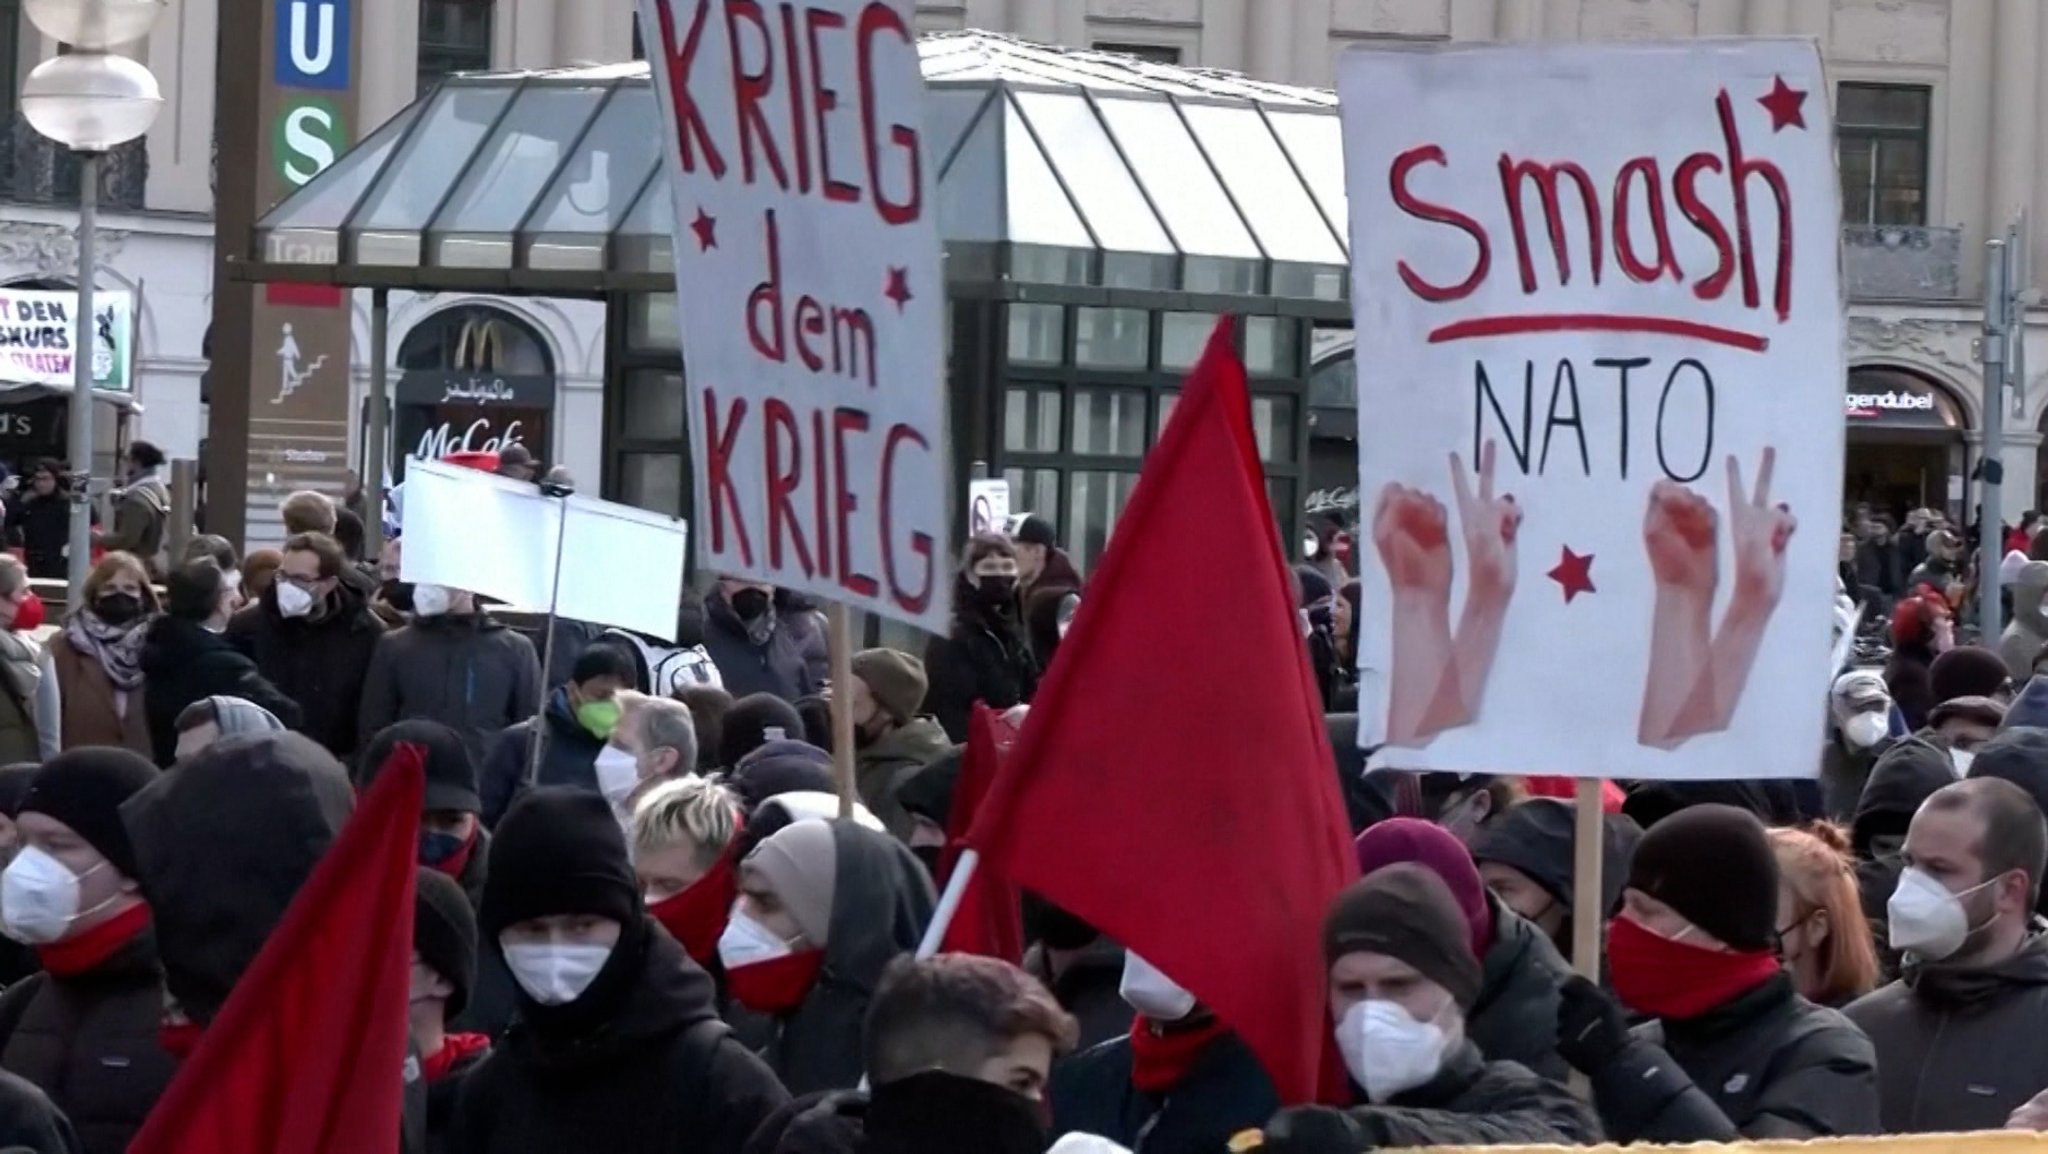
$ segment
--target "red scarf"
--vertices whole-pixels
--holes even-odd
[[[725,971],[728,991],[745,1007],[757,1013],[776,1016],[791,1012],[804,1001],[822,970],[825,952],[819,948],[797,952]]]
[[[443,1045],[434,1053],[426,1057],[421,1066],[426,1083],[432,1084],[441,1081],[453,1067],[465,1059],[488,1050],[491,1044],[488,1036],[480,1033],[452,1033],[444,1036]]]
[[[200,1043],[204,1033],[204,1027],[196,1023],[186,1022],[182,1023],[166,1023],[160,1026],[159,1045],[164,1051],[181,1060],[190,1056]]]
[[[109,920],[69,938],[35,947],[42,969],[57,977],[73,976],[95,969],[138,937],[150,924],[150,910],[146,904],[138,903]]]
[[[648,906],[648,912],[676,938],[699,965],[710,968],[716,960],[718,943],[727,925],[731,910],[738,895],[736,868],[730,849],[702,878],[673,895]]]
[[[1735,952],[1711,949],[1663,937],[1625,916],[1611,921],[1607,949],[1614,991],[1623,1003],[1637,1012],[1662,1019],[1682,1021],[1707,1013],[1762,985],[1782,970],[1775,951]]]
[[[1230,1032],[1220,1020],[1212,1019],[1206,1024],[1183,1030],[1164,1032],[1148,1019],[1141,1015],[1135,1018],[1130,1036],[1132,1053],[1132,1085],[1141,1092],[1154,1095],[1167,1094],[1185,1081],[1196,1062],[1212,1044]]]
[[[460,848],[446,859],[429,867],[451,878],[459,880],[479,841],[482,827],[479,823],[471,832]]]

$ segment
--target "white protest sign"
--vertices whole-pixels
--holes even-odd
[[[1003,479],[986,479],[969,482],[969,515],[968,532],[970,536],[988,533],[1007,534],[1010,530],[1010,514],[1011,493],[1008,481]]]
[[[1839,192],[1822,61],[1810,40],[1715,41],[1347,53],[1338,70],[1352,231],[1356,333],[1373,369],[1359,374],[1360,515],[1366,523],[1359,740],[1391,746],[1374,763],[1418,769],[1671,779],[1807,776],[1827,685],[1843,454],[1844,321],[1839,272]]]
[[[677,518],[615,503],[579,496],[547,498],[532,484],[448,463],[414,458],[407,466],[400,578],[480,593],[528,610],[546,611],[551,605],[564,618],[624,628],[664,639],[674,639],[687,551],[687,525]],[[562,545],[558,591],[555,560],[558,539]]]
[[[944,293],[933,191],[938,159],[925,153],[919,60],[907,1],[821,0],[780,8],[699,0],[640,0],[641,27],[659,34],[650,38],[675,213],[674,246],[702,566],[798,590],[943,633],[947,618],[948,470],[941,333]]]
[[[85,343],[79,338],[75,293],[0,287],[0,383],[41,385],[68,388],[74,383],[73,350]],[[131,391],[133,294],[122,292],[96,292],[91,333],[94,388],[120,392]]]

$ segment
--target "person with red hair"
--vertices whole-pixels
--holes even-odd
[[[1899,709],[1910,732],[1924,727],[1935,702],[1931,679],[1931,667],[1936,656],[1953,646],[1953,615],[1945,599],[1933,589],[1921,585],[1909,596],[1901,599],[1894,608],[1891,625],[1893,650],[1885,665],[1884,678],[1893,701]]]

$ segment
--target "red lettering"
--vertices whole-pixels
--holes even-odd
[[[1684,278],[1670,237],[1664,201],[1661,173],[1657,161],[1650,157],[1637,157],[1624,165],[1617,178],[1613,216],[1614,247],[1617,263],[1630,278],[1640,283],[1654,283],[1668,270],[1674,280],[1682,282]],[[1642,262],[1633,249],[1630,231],[1629,193],[1634,179],[1639,177],[1646,187],[1647,209],[1656,246],[1656,260],[1653,265]]]
[[[728,418],[721,433],[715,389],[707,386],[703,392],[706,459],[704,477],[709,497],[711,550],[716,556],[726,553],[726,516],[728,509],[732,519],[731,525],[742,567],[753,566],[753,556],[738,493],[731,474],[733,447],[744,421],[748,403],[744,397],[734,398],[728,410]]]
[[[789,189],[789,180],[766,115],[761,106],[773,90],[774,50],[766,19],[757,0],[726,0],[726,21],[735,110],[738,125],[743,177],[748,184],[756,183],[757,151],[772,172],[776,185],[785,190]],[[762,50],[760,71],[749,73],[743,66],[740,24],[750,23],[759,35]]]
[[[805,295],[799,299],[795,312],[796,335],[795,340],[799,357],[812,372],[821,372],[826,364],[824,358],[812,348],[807,336],[823,336],[826,331],[826,322],[824,309],[815,298]]]
[[[1679,164],[1674,177],[1674,194],[1681,213],[1714,245],[1718,255],[1718,264],[1713,274],[1695,284],[1693,290],[1696,297],[1702,300],[1717,300],[1724,293],[1734,274],[1735,256],[1728,232],[1716,213],[1702,201],[1697,189],[1698,176],[1703,171],[1722,172],[1724,167],[1719,159],[1707,153],[1695,153]]]
[[[818,8],[807,11],[805,21],[809,53],[813,114],[815,118],[819,169],[825,197],[829,200],[844,203],[857,203],[862,192],[859,186],[836,179],[832,174],[829,146],[828,114],[838,106],[838,93],[825,84],[818,41],[820,29],[844,29],[846,18],[831,9]]]
[[[1559,179],[1566,176],[1576,185],[1586,214],[1592,282],[1598,285],[1602,269],[1602,234],[1600,208],[1593,180],[1580,165],[1569,161],[1546,165],[1531,161],[1516,161],[1505,153],[1499,159],[1500,180],[1514,234],[1523,292],[1534,293],[1538,289],[1522,205],[1522,181],[1533,178],[1537,185],[1561,286],[1571,283],[1569,247],[1559,199]]]
[[[873,0],[863,8],[858,25],[857,69],[862,113],[863,139],[868,182],[877,212],[888,225],[902,225],[921,218],[922,182],[917,130],[901,124],[890,125],[889,138],[908,162],[907,198],[901,202],[890,200],[881,177],[881,163],[876,120],[875,41],[883,33],[891,33],[914,51],[914,37],[895,8],[884,0]]]
[[[798,564],[808,578],[816,572],[812,557],[803,536],[801,524],[790,498],[800,485],[803,473],[801,438],[794,413],[788,404],[779,398],[767,398],[762,405],[766,486],[768,497],[768,554],[770,566],[778,571],[783,568],[785,531],[795,553]]]
[[[813,476],[818,480],[813,486],[816,532],[818,547],[817,557],[820,577],[829,579],[833,574],[832,521],[829,515],[829,486],[823,482],[828,475],[827,444],[823,411],[814,409],[811,415],[811,429],[814,464]]]
[[[859,504],[848,483],[846,433],[863,432],[869,428],[869,417],[864,411],[841,407],[834,409],[832,418],[834,470],[833,486],[837,494],[836,515],[839,579],[841,586],[858,596],[873,597],[880,591],[876,579],[855,570],[850,543],[849,520]],[[888,551],[884,542],[885,559]],[[885,497],[883,508],[887,508]]]
[[[1716,97],[1716,108],[1728,159],[1728,173],[1731,181],[1740,255],[1744,307],[1759,307],[1754,233],[1751,227],[1746,187],[1750,177],[1762,177],[1770,191],[1777,211],[1777,252],[1773,304],[1779,321],[1790,319],[1794,232],[1790,191],[1783,173],[1773,162],[1748,158],[1744,153],[1728,93],[1724,88]]]
[[[779,256],[779,230],[774,209],[764,211],[767,276],[749,294],[746,312],[749,339],[755,349],[765,358],[778,363],[786,363],[787,358],[782,317],[782,301]],[[768,312],[770,332],[764,334],[761,324],[761,309],[765,305]]]
[[[899,423],[892,426],[885,438],[882,460],[879,518],[879,535],[882,541],[884,574],[889,583],[891,595],[899,606],[910,613],[922,613],[931,603],[936,576],[934,540],[927,532],[912,532],[910,544],[911,552],[924,560],[923,585],[915,593],[905,589],[899,579],[893,547],[893,510],[895,462],[899,447],[907,442],[929,451],[929,443],[923,435],[909,425]]]
[[[790,122],[793,139],[792,152],[796,160],[797,186],[800,192],[808,194],[812,187],[811,159],[808,141],[808,128],[804,115],[804,96],[803,73],[799,56],[799,41],[797,36],[795,6],[785,2],[781,7],[781,18],[784,47],[784,72],[789,81],[788,88]],[[812,75],[815,81],[817,66],[813,43]]]
[[[1477,289],[1490,271],[1490,245],[1485,231],[1473,218],[1455,210],[1418,198],[1408,188],[1409,173],[1420,164],[1429,163],[1444,166],[1446,162],[1444,150],[1437,145],[1425,145],[1405,151],[1396,157],[1389,170],[1392,200],[1402,211],[1416,218],[1457,228],[1472,238],[1478,249],[1472,270],[1463,281],[1448,287],[1439,286],[1425,280],[1404,260],[1397,262],[1397,271],[1409,291],[1421,299],[1433,303],[1443,303],[1463,299]]]
[[[678,48],[671,2],[656,4],[669,82],[669,94],[675,114],[682,167],[688,172],[696,172],[696,149],[702,147],[705,165],[715,178],[723,178],[727,166],[715,144],[699,107],[690,90],[690,78],[708,14],[710,0],[699,0],[687,34]]]

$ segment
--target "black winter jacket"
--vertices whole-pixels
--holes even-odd
[[[448,1133],[453,1124],[456,1109],[466,1078],[489,1056],[487,1049],[469,1055],[457,1061],[438,1079],[428,1083],[426,1089],[426,1149],[429,1154],[444,1154],[448,1149]]]
[[[1016,608],[1002,615],[991,615],[975,604],[972,591],[962,583],[955,591],[956,612],[949,636],[932,638],[924,655],[928,685],[924,711],[934,716],[954,743],[966,742],[973,704],[979,700],[998,712],[1020,704],[1028,704],[1035,693],[1040,670],[1024,636]]]
[[[496,739],[505,727],[535,715],[541,700],[540,661],[530,640],[484,614],[424,618],[380,638],[363,682],[359,728],[365,740],[397,720],[431,719],[452,727],[464,738],[474,764],[484,766]]]
[[[533,1021],[518,1021],[486,1059],[467,1075],[446,1144],[449,1154],[559,1154],[566,1151],[603,1151],[607,1154],[739,1154],[751,1134],[789,1098],[769,1070],[729,1036],[728,1028],[716,1017],[711,980],[660,927],[645,919],[623,936],[610,962],[576,1004],[541,1009],[590,1015],[594,1020],[578,1029],[541,1032]],[[593,996],[614,1004],[580,1005]],[[533,1009],[522,997],[522,1013]]]
[[[1107,937],[1101,937],[1074,956],[1056,977],[1052,972],[1048,952],[1042,942],[1034,944],[1024,955],[1022,967],[1043,983],[1079,1026],[1075,1057],[1100,1043],[1129,1034],[1136,1013],[1121,997],[1120,986],[1125,960],[1125,950]]]
[[[85,1148],[65,1116],[37,1086],[16,1075],[0,1070],[0,1150],[30,1154],[84,1154]]]
[[[1876,1055],[1868,1037],[1839,1012],[1810,1003],[1795,992],[1790,976],[1780,973],[1762,986],[1701,1017],[1681,1022],[1651,1022],[1636,1028],[1634,1040],[1591,1078],[1600,1115],[1610,1138],[1625,1143],[1735,1142],[1739,1139],[1792,1140],[1880,1133]]]
[[[187,706],[211,696],[230,696],[245,699],[267,710],[288,728],[298,729],[304,719],[298,703],[261,675],[255,662],[225,638],[191,621],[165,616],[151,623],[140,659],[145,676],[144,703],[154,759],[159,767],[168,768],[174,763],[177,740],[176,719]]]
[[[1450,1146],[1535,1145],[1591,1145],[1603,1140],[1600,1125],[1589,1108],[1559,1083],[1538,1076],[1515,1062],[1486,1061],[1469,1040],[1448,1055],[1437,1077],[1420,1087],[1394,1096],[1384,1104],[1355,1107],[1347,1111],[1366,1134],[1370,1149]]]
[[[480,774],[483,824],[493,829],[515,799],[531,785],[576,787],[593,793],[599,791],[594,762],[606,743],[593,735],[575,717],[565,688],[556,688],[549,696],[542,720],[546,725],[546,736],[536,780],[530,784],[525,780],[531,753],[535,721],[531,717],[505,728],[494,742]]]
[[[286,618],[277,609],[275,586],[266,590],[257,604],[243,609],[231,619],[225,636],[255,661],[259,674],[300,705],[300,719],[290,727],[306,735],[346,762],[371,735],[358,730],[359,708],[371,659],[384,627],[361,591],[349,583],[341,583],[329,597],[326,611],[319,617]]]
[[[89,972],[61,977],[42,971],[7,989],[0,999],[0,1066],[42,1088],[69,1119],[86,1154],[123,1154],[176,1071],[176,1062],[158,1043],[164,1000],[152,934],[146,930]]]
[[[1479,997],[1467,1015],[1467,1033],[1487,1062],[1515,1062],[1545,1077],[1562,1083],[1569,1075],[1569,1066],[1556,1050],[1559,989],[1573,972],[1549,938],[1533,924],[1513,913],[1489,893],[1495,928],[1494,942],[1483,960],[1483,980]]]
[[[1098,1045],[1056,1066],[1048,1088],[1054,1136],[1075,1132],[1100,1135],[1141,1154],[1213,1154],[1226,1149],[1231,1137],[1244,1129],[1262,1127],[1282,1105],[1278,1095],[1258,1060],[1234,1034],[1221,1037],[1196,1059],[1181,1085],[1163,1096],[1141,1092],[1132,1083],[1133,1057],[1129,1034]]]
[[[816,662],[810,651],[818,645],[818,633],[803,626],[777,619],[767,629],[758,642],[724,597],[715,594],[705,601],[704,645],[718,671],[723,687],[736,698],[763,692],[790,702],[819,691],[822,687],[815,673]]]

